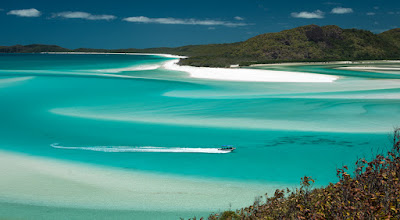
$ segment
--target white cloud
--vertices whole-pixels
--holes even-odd
[[[295,12],[291,13],[291,16],[297,18],[313,19],[315,18],[320,19],[324,18],[324,12],[321,11],[321,10],[317,10],[313,12],[305,12],[307,11],[299,12]]]
[[[239,16],[235,16],[234,19],[236,20],[240,20],[238,21],[246,20],[244,18]]]
[[[76,12],[68,11],[66,12],[62,12],[53,14],[52,18],[56,17],[60,17],[70,19],[77,19],[96,20],[111,20],[116,19],[116,16],[112,15],[94,15],[90,13],[84,12],[74,11]]]
[[[14,15],[22,17],[37,17],[41,16],[41,12],[36,9],[32,8],[30,9],[14,10],[9,11],[7,14],[8,15]]]
[[[352,8],[345,8],[341,7],[337,7],[332,9],[331,13],[336,14],[345,14],[352,13],[354,12]]]
[[[206,20],[188,19],[168,18],[151,18],[143,16],[139,16],[137,17],[132,17],[124,18],[123,20],[128,22],[141,23],[148,23],[165,24],[169,24],[190,25],[195,25],[216,26],[226,26],[230,27],[245,26],[248,24],[244,23],[238,23],[221,21],[213,20]]]
[[[372,12],[368,12],[368,13],[365,14],[369,16],[373,16],[377,13]]]
[[[374,8],[375,10],[379,10],[380,7],[376,6]]]

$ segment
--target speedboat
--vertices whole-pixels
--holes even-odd
[[[235,150],[236,148],[232,146],[222,146],[222,147],[217,149],[220,151],[227,152],[231,152]]]

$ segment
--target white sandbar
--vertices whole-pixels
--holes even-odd
[[[181,66],[177,64],[179,60],[172,60],[164,63],[163,67],[168,70],[187,72],[191,77],[195,78],[216,80],[229,81],[261,82],[305,82],[326,83],[333,82],[339,78],[338,76],[326,75],[309,73],[305,73],[284,71],[262,70],[257,69],[233,68],[215,68],[203,67]]]
[[[316,83],[328,83],[333,82],[339,78],[338,76],[309,73],[267,70],[251,69],[239,68],[214,68],[204,67],[182,66],[177,64],[180,58],[187,58],[182,56],[167,54],[134,53],[103,53],[81,52],[50,52],[50,54],[113,54],[136,55],[151,55],[160,56],[168,58],[174,58],[176,59],[164,63],[162,67],[168,70],[179,71],[189,73],[190,77],[194,78],[215,80],[228,81],[258,82],[293,82]],[[145,70],[153,70],[158,68],[153,65],[144,69]],[[128,71],[137,70],[136,67],[125,69],[124,71]],[[112,69],[107,71],[115,72],[116,70]],[[121,69],[117,70],[121,71]]]

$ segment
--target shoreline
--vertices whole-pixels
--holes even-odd
[[[230,68],[201,67],[189,66],[184,66],[178,65],[179,59],[187,58],[186,56],[182,56],[170,54],[144,53],[116,53],[94,52],[41,52],[41,54],[95,54],[118,55],[144,55],[157,56],[175,59],[168,61],[162,62],[160,66],[154,65],[143,70],[154,70],[160,68],[168,70],[188,73],[190,78],[199,79],[222,81],[249,82],[282,82],[305,83],[331,83],[341,78],[341,76],[300,72],[272,70],[244,68],[234,65]],[[249,66],[250,67],[286,66],[307,65],[335,65],[358,64],[372,64],[381,62],[394,63],[400,63],[400,60],[362,60],[358,61],[338,61],[316,62],[296,62],[264,64],[254,64]],[[337,69],[343,69],[364,71],[385,70],[384,68],[374,67],[340,67]],[[122,71],[137,70],[142,70],[137,67],[132,67],[128,68],[124,68]],[[121,72],[120,68],[109,72]]]
[[[335,64],[364,64],[381,62],[396,63],[400,63],[400,60],[360,60],[358,61],[335,61],[317,62],[319,61],[313,62],[314,61],[306,62],[308,61],[300,62],[275,63],[259,64],[253,64],[248,67],[276,66],[277,65],[301,65],[305,64],[310,65]],[[151,55],[164,57],[169,58],[174,58],[181,59],[188,58],[188,56],[175,55],[171,54],[153,53],[143,53],[125,52],[127,53],[121,52],[113,52],[109,53],[105,52],[38,52],[41,54],[105,54],[110,55],[114,54],[119,55]],[[239,65],[232,65],[234,70]],[[200,67],[203,68],[210,68],[208,67]],[[231,69],[229,68],[221,68],[224,69]],[[192,67],[196,67],[194,66],[189,66]]]
[[[359,61],[336,61],[316,62],[294,62],[280,63],[260,64],[254,64],[250,65],[250,67],[254,67],[273,66],[278,66],[282,65],[284,66],[301,65],[305,65],[303,64],[310,65],[314,65],[341,64],[371,64],[379,62],[398,63],[400,63],[400,60],[361,60]]]
[[[204,67],[182,66],[178,65],[179,60],[173,60],[171,61],[166,61],[161,67],[167,70],[179,71],[188,73],[191,78],[214,80],[225,81],[250,82],[283,82],[306,83],[331,83],[339,79],[339,76],[328,75],[309,73],[294,72],[286,71],[264,70],[253,69],[239,68],[216,68]]]
[[[179,59],[188,58],[184,56],[168,54],[144,53],[113,53],[91,52],[41,52],[41,54],[91,54],[124,55],[143,55],[158,56],[168,58],[172,58],[173,60],[162,62],[161,65],[153,65],[143,70],[154,70],[160,68],[168,70],[188,73],[190,78],[199,79],[223,81],[248,82],[282,82],[305,83],[331,83],[341,78],[335,75],[330,75],[310,73],[288,71],[242,68],[235,67],[227,68],[200,67],[190,66],[184,66],[178,65]],[[399,63],[400,60],[367,60],[363,61],[339,61],[317,62],[304,62],[261,64],[250,65],[249,67],[287,66],[306,65],[335,65],[358,64],[370,64],[382,62],[393,63]],[[337,69],[343,69],[365,71],[384,70],[384,68],[376,67],[340,67]],[[137,67],[133,67],[129,68],[124,68],[125,71],[134,70],[142,70]],[[113,70],[110,72],[121,72],[121,69]]]
[[[42,54],[102,54],[137,55],[150,55],[159,56],[167,58],[172,58],[175,60],[166,61],[161,64],[159,68],[162,68],[168,70],[184,72],[188,73],[191,78],[212,80],[225,81],[248,82],[284,82],[307,83],[331,83],[339,79],[340,77],[331,75],[327,75],[310,73],[306,73],[285,71],[263,70],[240,68],[215,68],[205,67],[183,66],[178,65],[179,59],[186,58],[185,56],[181,56],[169,54],[134,53],[108,53],[86,52],[42,52]]]

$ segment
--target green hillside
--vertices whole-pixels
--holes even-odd
[[[398,30],[393,30],[377,35],[369,31],[353,29],[342,29],[337,26],[326,26],[320,27],[316,25],[310,25],[275,33],[270,33],[259,35],[241,43],[234,45],[230,45],[230,50],[222,54],[213,54],[193,56],[188,59],[181,61],[181,64],[199,66],[228,66],[232,64],[238,64],[245,65],[259,63],[264,63],[292,61],[323,61],[346,60],[392,59],[400,59],[400,35]]]
[[[136,49],[116,49],[112,50],[83,48],[72,50],[53,45],[41,45],[37,44],[24,46],[20,45],[0,47],[0,53],[25,53],[48,52],[102,52],[145,53],[164,53],[188,56],[190,58],[180,60],[181,65],[224,67],[234,64],[247,65],[261,63],[292,62],[295,61],[324,61],[355,60],[400,59],[400,29],[395,29],[384,32],[380,34],[375,34],[369,31],[354,29],[343,29],[337,26],[331,25],[322,27],[315,25],[309,25],[274,33],[270,33],[259,35],[242,42],[226,44],[192,45],[173,48],[160,47],[162,48]]]
[[[24,45],[4,46],[0,46],[0,53],[30,53],[49,52],[66,52],[71,50],[54,45],[47,45],[37,44],[34,44],[30,45],[22,46]]]
[[[394,29],[384,32],[378,35],[385,40],[385,41],[390,42],[395,45],[396,45],[397,48],[400,48],[400,28],[395,28],[397,29]]]

